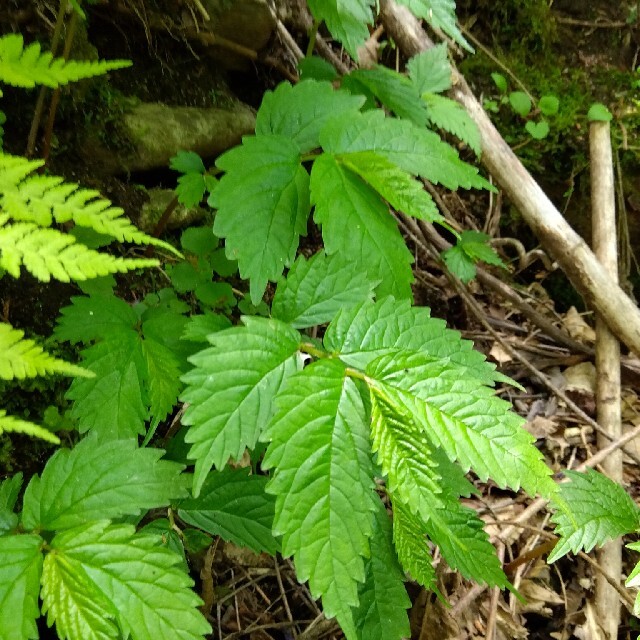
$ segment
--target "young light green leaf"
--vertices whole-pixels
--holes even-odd
[[[256,118],[256,136],[272,134],[280,135],[288,138],[298,145],[300,153],[306,153],[320,146],[319,133],[329,119],[351,112],[357,112],[365,101],[361,96],[353,96],[348,92],[334,89],[330,82],[321,82],[310,80],[293,86],[286,82],[281,83],[273,92],[266,92]]]
[[[505,381],[509,379],[496,372],[493,364],[487,362],[483,354],[473,349],[473,342],[461,339],[459,332],[447,329],[444,320],[430,317],[430,310],[425,307],[412,307],[410,301],[399,301],[390,297],[375,303],[367,302],[351,308],[342,310],[329,326],[325,334],[324,343],[326,349],[337,354],[348,365],[364,370],[371,361],[392,349],[404,349],[424,352],[434,357],[449,360],[457,366],[461,376],[464,372],[489,384],[496,380]]]
[[[294,258],[300,235],[305,235],[310,206],[309,201],[309,176],[300,163],[299,150],[297,144],[285,136],[265,135],[258,137],[245,137],[242,145],[227,152],[218,159],[217,166],[227,172],[212,195],[211,202],[218,209],[213,228],[215,234],[226,239],[226,254],[229,259],[237,260],[241,277],[250,279],[251,300],[255,304],[259,303],[269,280],[275,281]]]
[[[86,574],[81,568],[68,562],[63,553],[48,553],[44,561],[42,577],[42,587],[43,613],[47,613],[47,621],[50,628],[55,623],[58,636],[69,640],[108,640],[121,636],[115,620],[117,614],[112,605],[104,595],[88,578]]]
[[[383,505],[379,503],[375,513],[370,557],[365,561],[365,581],[359,588],[359,606],[354,609],[353,615],[358,632],[358,637],[362,640],[400,640],[411,635],[408,617],[406,611],[411,605],[404,584],[404,574],[398,562],[392,539],[390,520]]]
[[[350,76],[366,87],[385,107],[401,118],[404,118],[423,128],[427,122],[427,112],[421,99],[420,94],[415,84],[405,76],[395,71],[382,66],[377,66],[371,69],[359,69],[351,72]]]
[[[494,250],[489,246],[488,241],[490,240],[489,235],[475,231],[463,231],[460,236],[456,245],[443,252],[443,257],[449,269],[464,282],[467,282],[475,277],[476,273],[475,263],[478,261],[483,261],[488,264],[506,268],[503,262]]]
[[[455,11],[456,5],[455,0],[400,0],[400,4],[407,6],[417,17],[425,19],[433,28],[441,30],[469,52],[474,53],[473,49],[462,35],[456,23],[456,15]]]
[[[308,5],[314,17],[318,20],[324,20],[333,37],[342,43],[352,58],[357,59],[357,50],[369,36],[367,25],[371,23],[373,19],[371,8],[374,3],[373,0],[353,0],[346,3],[339,0],[309,0]]]
[[[610,122],[613,116],[609,110],[606,106],[600,103],[595,103],[590,106],[587,116],[588,122],[597,121]]]
[[[34,423],[26,420],[21,419],[11,415],[7,415],[6,411],[0,409],[0,436],[4,433],[18,433],[41,439],[56,445],[60,443],[60,439],[49,430]]]
[[[640,582],[640,562],[636,564],[636,565],[627,579],[624,585],[630,588],[637,588]],[[633,612],[635,616],[640,615],[640,593],[637,593],[633,608]],[[627,548],[636,551],[640,551],[640,542],[636,542],[626,545]]]
[[[539,101],[538,106],[542,114],[546,116],[553,116],[557,114],[559,109],[559,100],[556,96],[552,95],[543,95]]]
[[[298,354],[301,337],[299,333],[282,322],[246,316],[244,327],[237,327],[209,335],[212,346],[189,359],[195,367],[182,378],[187,385],[181,399],[189,404],[182,421],[184,425],[191,425],[185,440],[192,445],[189,457],[195,459],[194,496],[198,496],[205,479],[212,466],[221,470],[230,458],[239,459],[247,447],[253,448],[263,427],[272,415],[274,397],[285,379],[303,366]]]
[[[369,555],[369,538],[372,534],[372,514],[378,499],[374,491],[373,476],[366,411],[358,389],[339,361],[326,359],[315,362],[288,379],[278,395],[278,410],[261,438],[269,443],[262,468],[275,469],[267,490],[276,496],[275,535],[283,535],[282,552],[285,557],[294,555],[298,578],[303,581],[308,579],[314,597],[322,597],[326,616],[337,616],[345,626],[351,618],[351,608],[358,604],[358,585],[365,577],[363,557]]]
[[[407,63],[407,67],[411,81],[415,84],[420,96],[426,93],[433,94],[440,93],[449,89],[452,85],[452,81],[451,77],[452,73],[448,57],[448,51],[446,43],[441,43],[412,57]]]
[[[416,581],[428,590],[439,593],[436,587],[436,574],[432,562],[431,553],[427,543],[426,530],[421,519],[413,514],[407,505],[397,500],[393,506],[393,541],[400,563],[405,571],[409,573],[412,579]]]
[[[529,121],[525,124],[525,130],[530,134],[533,139],[537,140],[541,140],[547,137],[549,133],[550,129],[549,125],[545,120],[537,122]]]
[[[315,206],[314,220],[321,225],[327,254],[340,253],[344,259],[352,260],[372,280],[380,280],[377,290],[378,295],[392,294],[399,298],[408,298],[412,296],[410,285],[413,280],[411,265],[413,259],[387,207],[377,194],[356,175],[341,165],[336,157],[325,153],[314,162],[311,175],[311,185],[312,201]]]
[[[144,433],[144,423],[148,416],[146,390],[147,371],[143,356],[140,336],[131,329],[110,335],[110,337],[83,351],[83,365],[95,374],[95,378],[85,379],[75,378],[67,394],[67,398],[75,401],[70,416],[78,421],[81,434],[93,429],[103,438],[122,438],[133,437]]]
[[[272,315],[298,329],[315,326],[330,321],[342,307],[354,305],[371,299],[376,283],[369,280],[366,274],[358,265],[339,254],[328,256],[321,251],[307,260],[301,254],[292,266],[286,278],[281,279],[278,284],[272,305]]]
[[[490,74],[493,81],[496,86],[501,93],[506,93],[508,88],[507,80],[502,74],[495,72]]]
[[[103,518],[116,518],[126,515],[137,515],[143,510],[168,505],[171,499],[186,496],[186,490],[178,478],[183,466],[177,463],[160,460],[164,452],[158,449],[140,449],[134,440],[116,440],[101,442],[94,436],[89,436],[76,445],[73,450],[59,450],[49,459],[40,477],[36,475],[31,480],[25,492],[22,520],[23,527],[28,530],[35,529],[54,530],[77,526],[86,522]]]
[[[443,252],[442,257],[449,271],[464,283],[468,283],[475,278],[477,274],[476,263],[464,250],[460,244],[456,244]]]
[[[600,546],[609,540],[640,529],[640,510],[628,493],[618,484],[594,470],[589,470],[584,473],[569,471],[565,472],[572,482],[560,484],[560,494],[570,508],[570,514],[558,509],[551,518],[556,525],[556,534],[560,536],[560,540],[548,558],[548,562],[554,562],[570,551],[576,553],[581,550],[588,552],[595,546]]]
[[[476,168],[462,161],[454,148],[442,141],[437,134],[422,127],[418,127],[409,121],[386,117],[381,110],[372,110],[364,113],[350,114],[346,117],[331,120],[324,128],[320,137],[320,141],[325,151],[335,154],[350,153],[358,151],[375,151],[405,171],[454,190],[460,187],[494,189],[485,179],[479,176]]]
[[[210,473],[203,486],[199,497],[181,501],[178,516],[185,522],[240,546],[247,546],[257,553],[265,551],[274,555],[278,549],[278,545],[272,533],[275,499],[264,492],[267,480],[264,476],[249,475],[247,469],[227,469],[222,471]]]
[[[45,543],[40,536],[33,534],[0,536],[0,640],[29,640],[38,638],[36,620],[39,616],[38,598],[42,568],[42,548]]]
[[[194,173],[202,174],[207,171],[201,158],[197,153],[190,151],[180,150],[170,159],[169,164],[170,168],[183,174]]]
[[[541,453],[534,445],[535,440],[523,427],[524,419],[512,412],[509,403],[497,397],[493,391],[470,373],[449,360],[422,353],[395,351],[381,356],[369,364],[366,370],[367,376],[384,384],[384,392],[396,404],[405,406],[416,423],[421,425],[431,440],[446,452],[451,461],[457,461],[465,471],[471,468],[484,481],[490,477],[500,486],[518,490],[521,486],[531,495],[539,494],[549,498],[557,493],[557,484],[550,478],[551,470],[544,464]]]
[[[138,316],[131,306],[111,293],[107,295],[75,296],[71,300],[72,304],[63,308],[59,317],[53,334],[58,340],[71,342],[72,345],[81,342],[87,344],[95,340],[103,339],[109,335],[132,329],[138,321]]]
[[[203,636],[211,632],[210,626],[197,608],[203,602],[191,589],[193,582],[188,575],[177,567],[181,560],[179,555],[160,545],[156,536],[136,535],[133,525],[112,525],[105,521],[91,523],[62,532],[55,536],[51,543],[52,550],[58,563],[64,562],[69,573],[86,576],[86,580],[92,585],[92,591],[99,591],[109,603],[123,637],[131,637],[137,640],[203,640]],[[74,587],[70,582],[66,588]]]
[[[417,218],[431,222],[443,222],[444,218],[440,214],[432,198],[421,183],[414,179],[411,174],[405,171],[384,157],[372,151],[364,151],[337,155],[337,161],[359,176],[381,195],[396,210]]]
[[[510,105],[516,113],[525,118],[530,113],[532,106],[531,98],[525,93],[521,91],[515,91],[510,93],[508,97]]]
[[[467,144],[479,156],[481,152],[481,136],[478,126],[463,107],[459,103],[444,96],[429,93],[422,96],[427,106],[429,120],[432,125],[442,129],[454,135]]]

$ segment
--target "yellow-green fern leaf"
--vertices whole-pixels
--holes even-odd
[[[74,236],[66,235],[54,229],[41,228],[31,223],[16,223],[0,227],[0,266],[14,277],[19,277],[21,264],[40,281],[47,282],[52,278],[65,282],[72,280],[79,281],[114,273],[155,266],[159,264],[155,259],[130,259],[117,257],[92,250],[76,242]]]
[[[33,222],[42,227],[49,227],[53,222],[62,223],[71,221],[80,226],[90,228],[99,233],[109,235],[121,242],[158,245],[180,255],[171,245],[138,230],[124,215],[123,209],[113,206],[109,200],[101,197],[99,191],[79,188],[77,184],[64,182],[63,178],[52,176],[29,175],[42,165],[42,161],[32,161],[0,152],[0,211],[15,220]]]
[[[130,66],[131,62],[126,60],[98,61],[66,61],[61,58],[54,58],[50,52],[42,53],[39,43],[35,42],[25,47],[21,34],[8,34],[0,39],[0,81],[13,86],[25,88],[33,88],[37,83],[53,88],[67,83],[103,74],[111,70],[118,69]]]
[[[44,351],[39,345],[32,340],[23,338],[25,332],[15,329],[7,323],[0,323],[0,378],[6,380],[19,379],[57,373],[72,376],[93,377],[94,374],[90,371],[57,358]]]
[[[59,438],[45,428],[39,426],[34,423],[17,418],[6,414],[5,410],[0,410],[0,436],[4,433],[19,433],[39,438],[54,444],[60,444]]]

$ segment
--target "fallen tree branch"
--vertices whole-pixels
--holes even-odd
[[[462,76],[454,70],[452,96],[463,105],[480,130],[482,141],[482,162],[518,209],[543,246],[558,262],[574,286],[588,304],[598,312],[616,336],[633,351],[640,355],[640,311],[635,304],[611,278],[598,262],[590,248],[571,227],[528,172],[494,126]],[[380,14],[386,30],[406,56],[412,56],[434,45],[416,19],[405,7],[400,7],[391,0],[381,0]]]

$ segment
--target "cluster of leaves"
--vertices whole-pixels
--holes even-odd
[[[218,159],[213,173],[193,154],[180,154],[171,165],[181,173],[177,198],[190,205],[205,198],[217,210],[213,228],[188,229],[180,239],[188,259],[167,268],[174,288],[153,292],[133,307],[115,296],[109,278],[94,282],[61,313],[55,337],[82,345],[82,369],[54,360],[9,326],[0,331],[0,375],[14,377],[54,372],[92,376],[75,379],[68,394],[80,433],[89,432],[72,450],[59,450],[28,484],[20,506],[21,475],[0,482],[0,639],[35,638],[39,607],[64,638],[200,638],[211,631],[186,571],[185,554],[209,546],[214,535],[257,550],[293,556],[300,580],[307,580],[329,616],[336,616],[348,639],[398,640],[408,634],[406,574],[427,588],[436,589],[430,550],[437,545],[444,559],[467,579],[511,589],[477,514],[459,502],[475,490],[465,475],[471,469],[480,480],[549,498],[558,509],[554,517],[561,540],[553,556],[591,546],[640,526],[640,512],[623,490],[597,474],[576,475],[559,490],[523,422],[492,389],[497,382],[509,382],[470,344],[424,309],[412,306],[412,259],[391,212],[445,224],[420,179],[453,188],[491,188],[430,126],[457,135],[478,153],[480,139],[465,113],[439,93],[450,87],[450,71],[444,46],[411,60],[407,77],[380,67],[338,78],[326,65],[308,60],[300,85],[283,84],[266,94],[257,116],[256,133]],[[47,176],[32,176],[36,163],[0,155],[0,264],[14,276],[22,265],[39,278],[83,279],[156,262],[118,262],[100,268],[99,252],[62,254],[74,241],[49,226],[69,220],[122,241],[162,243],[141,234],[98,194]],[[366,35],[374,0],[310,0],[309,6],[353,55]],[[219,280],[236,272],[249,281],[251,302],[260,305],[269,281],[276,284],[269,317],[245,316],[237,327],[211,308],[231,309],[236,293]],[[185,403],[183,447],[168,445],[170,461],[161,449],[138,447],[139,435],[149,440],[180,398]],[[497,263],[481,234],[464,233],[445,260],[466,279],[476,259]],[[455,24],[453,0],[409,0],[410,9],[467,47]],[[312,211],[324,239],[324,250],[309,258],[295,255]],[[5,57],[28,69],[39,83],[45,65],[37,48]],[[240,461],[247,450],[256,450],[262,473],[228,467],[229,460]],[[166,515],[135,529],[149,509],[168,508]],[[195,315],[175,291],[194,299],[202,312]],[[24,238],[43,230],[52,232],[32,247]],[[186,462],[195,464],[193,474],[183,473]],[[14,238],[22,224],[35,227]]]

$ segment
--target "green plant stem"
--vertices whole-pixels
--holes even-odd
[[[319,359],[324,358],[328,358],[332,356],[322,349],[319,348],[311,343],[302,343],[300,346],[300,350],[307,354]]]
[[[306,53],[306,57],[311,57],[315,48],[316,40],[318,31],[321,21],[315,18],[309,31],[309,40]]]

